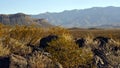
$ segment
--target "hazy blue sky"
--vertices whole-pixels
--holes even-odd
[[[0,0],[0,14],[11,14],[21,12],[28,14],[37,14],[47,12],[60,12],[65,10],[80,9],[95,7],[102,7],[111,6],[115,6],[120,7],[120,0]]]

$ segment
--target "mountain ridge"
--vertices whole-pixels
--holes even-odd
[[[56,25],[60,25],[66,27],[95,27],[105,25],[110,25],[119,24],[119,25],[116,26],[120,26],[119,22],[120,24],[120,7],[109,6],[107,7],[96,7],[85,9],[77,10],[79,9],[72,10],[68,10],[58,13],[49,13],[49,12],[36,15],[31,15],[31,17],[36,18],[44,18],[48,20],[51,24]]]

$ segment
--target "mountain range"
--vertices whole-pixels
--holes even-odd
[[[56,13],[51,13],[49,12],[43,13],[36,15],[31,15],[31,17],[36,18],[43,18],[47,20],[52,24],[54,25],[58,25],[66,27],[120,27],[120,7],[116,7],[111,6],[107,7],[95,7],[86,9],[82,9],[78,10],[79,9],[71,10],[67,10],[62,12]]]
[[[29,25],[33,24],[38,25],[42,27],[53,27],[53,25],[61,26],[66,27],[74,27],[85,28],[83,27],[88,28],[92,27],[105,28],[120,28],[120,7],[116,7],[111,6],[107,7],[95,7],[86,9],[82,9],[78,10],[79,9],[71,10],[66,10],[62,12],[55,13],[51,13],[49,12],[43,13],[36,15],[28,15],[23,13],[9,14],[0,14],[0,23],[7,25],[17,25],[15,24],[22,25]]]

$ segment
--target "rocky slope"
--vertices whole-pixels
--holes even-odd
[[[38,25],[44,27],[51,27],[52,25],[48,23],[48,21],[44,19],[38,19],[32,18],[28,15],[22,13],[19,13],[15,14],[9,14],[11,15],[0,14],[0,23],[7,25],[17,25],[15,24],[22,25],[32,25],[30,24]]]

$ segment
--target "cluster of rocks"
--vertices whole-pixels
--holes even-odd
[[[26,46],[31,47],[32,51],[31,53],[24,55],[20,55],[16,53],[13,54],[13,53],[9,55],[4,57],[0,57],[0,68],[33,68],[31,65],[30,60],[31,56],[32,58],[38,56],[36,55],[40,54],[40,56],[43,56],[38,58],[41,59],[41,61],[40,61],[42,64],[38,66],[42,66],[42,68],[44,67],[45,68],[63,68],[61,64],[58,62],[56,62],[51,59],[50,60],[51,54],[47,52],[46,52],[42,49],[44,49],[46,44],[48,47],[48,44],[47,43],[52,41],[54,39],[52,38],[57,38],[57,36],[54,36],[50,35],[50,36],[43,38],[40,40],[40,45],[41,46],[37,47],[36,46],[29,44]]]
[[[114,42],[111,38],[99,36],[97,38],[96,36],[93,40],[93,44],[95,42],[97,42],[97,44],[92,46],[98,46],[96,47],[91,47],[92,49],[92,51],[94,55],[93,64],[95,64],[97,68],[108,68],[113,67],[111,68],[116,68],[120,67],[120,64],[119,61],[117,65],[111,64],[113,63],[109,61],[112,60],[107,57],[109,55],[106,55],[110,52],[106,49],[109,48],[110,50],[110,51],[115,53],[116,52],[117,54],[117,51],[120,51],[120,47],[115,45],[112,46],[109,44]],[[49,35],[51,36],[46,37],[42,39],[41,38],[40,44],[40,48],[44,48],[48,46],[50,46],[46,43],[51,42],[51,40],[56,39],[58,39],[58,36],[53,35]],[[86,46],[90,44],[86,44],[87,41],[90,41],[83,38],[79,38],[81,39],[75,39],[75,43],[78,44],[79,47],[81,48]],[[119,57],[118,54],[117,56]]]
[[[115,43],[114,45],[110,45],[110,43],[114,43],[115,42],[110,38],[105,37],[99,36],[95,38],[94,37],[93,42],[97,42],[97,45],[94,45],[96,46],[98,47],[94,47],[94,46],[93,44],[92,47],[92,51],[94,55],[93,63],[95,64],[97,68],[120,68],[120,60],[119,62],[117,61],[116,60],[117,64],[113,64],[115,63],[112,64],[112,63],[113,61],[110,62],[111,59],[108,57],[111,56],[120,57],[119,53],[116,55],[110,54],[114,52],[114,53],[118,53],[116,52],[120,51],[120,47],[115,45]],[[86,46],[86,44],[87,40],[83,38],[76,40],[76,43],[80,46],[78,47],[82,47]],[[114,57],[113,58],[114,60]]]

